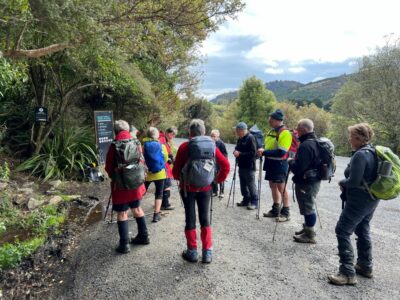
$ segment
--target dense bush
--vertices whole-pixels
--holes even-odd
[[[94,138],[87,128],[75,128],[71,127],[61,131],[57,131],[52,139],[47,140],[42,149],[40,154],[32,157],[18,166],[17,171],[29,171],[34,175],[43,178],[43,182],[52,179],[75,179],[79,178],[86,165],[97,161],[97,157],[95,149]]]

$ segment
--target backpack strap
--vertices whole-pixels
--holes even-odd
[[[279,130],[275,130],[276,132],[276,139],[278,142],[279,136],[284,130],[288,130],[287,126],[286,125],[282,125],[277,129]]]
[[[378,154],[377,156],[376,150],[372,145],[368,144],[355,151],[365,150],[370,152],[374,155],[375,159],[375,163],[374,172],[377,174],[379,163]],[[377,200],[377,199],[372,193],[370,187],[366,181],[364,178],[362,182],[363,186],[373,200]]]

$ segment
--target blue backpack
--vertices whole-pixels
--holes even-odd
[[[159,142],[155,140],[150,140],[152,141],[146,141],[144,144],[144,155],[145,161],[149,171],[152,173],[157,173],[164,169],[165,168],[165,164],[164,157],[162,150],[162,146]]]

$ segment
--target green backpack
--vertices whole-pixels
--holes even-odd
[[[136,139],[128,139],[124,140],[113,141],[115,147],[114,166],[115,166],[112,179],[116,184],[119,189],[124,190],[129,190],[138,188],[145,180],[145,169],[144,165],[140,161],[141,155],[140,146],[140,142]]]
[[[400,159],[390,148],[382,146],[375,146],[375,151],[378,161],[377,177],[375,181],[368,187],[371,195],[376,199],[388,200],[396,198],[400,195]]]

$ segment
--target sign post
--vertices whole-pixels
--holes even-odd
[[[46,107],[36,107],[35,110],[35,122],[38,123],[46,123],[48,120],[48,111]]]
[[[114,138],[113,123],[113,111],[94,111],[94,115],[96,135],[96,143],[99,154],[99,165],[105,165],[107,152]]]

